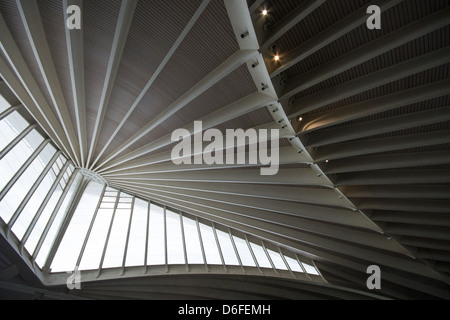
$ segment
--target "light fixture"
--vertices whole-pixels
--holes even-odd
[[[280,59],[279,55],[275,55],[274,59],[275,61],[279,61]]]
[[[330,160],[325,160],[325,163],[328,163],[329,161]]]
[[[265,16],[269,13],[268,12],[265,8],[262,12],[262,15]]]
[[[298,116],[297,119],[298,122],[300,122],[304,119],[300,116]]]

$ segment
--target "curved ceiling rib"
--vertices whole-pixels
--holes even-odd
[[[312,259],[328,283],[366,291],[367,267],[377,263],[383,272],[383,288],[376,293],[393,298],[450,298],[449,200],[449,70],[450,60],[449,3],[443,0],[419,1],[384,0],[376,3],[381,9],[381,30],[366,27],[368,0],[285,0],[281,1],[225,0],[160,1],[140,0],[83,1],[19,0],[0,2],[0,74],[7,85],[47,135],[77,168],[117,189],[264,240],[284,250],[300,254]],[[202,121],[203,129],[280,129],[280,161],[278,174],[271,176],[260,176],[260,164],[206,165],[175,165],[171,160],[172,132],[180,127],[197,134],[194,121]],[[66,29],[67,7],[78,4],[84,17],[81,31]],[[108,295],[104,288],[93,281],[87,291],[92,296]]]

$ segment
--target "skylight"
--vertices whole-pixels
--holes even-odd
[[[306,258],[282,251],[279,247],[246,234],[178,210],[146,200],[86,178],[41,132],[37,126],[27,121],[18,110],[12,110],[5,100],[0,98],[0,118],[0,217],[6,228],[6,235],[12,233],[20,241],[21,249],[25,250],[37,266],[46,272],[55,273],[77,270],[98,270],[114,268],[164,266],[185,265],[224,266],[251,267],[261,269],[285,270],[318,275],[317,269]]]

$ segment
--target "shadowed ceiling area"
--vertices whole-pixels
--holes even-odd
[[[277,274],[275,269],[264,276],[243,268],[209,268],[207,273],[195,267],[185,270],[175,268],[142,277],[139,269],[106,271],[100,278],[92,276],[82,291],[68,294],[84,298],[217,299],[239,298],[244,299],[349,299],[382,298],[405,299],[450,299],[450,2],[446,0],[272,0],[113,0],[109,1],[79,0],[0,0],[0,92],[9,105],[39,126],[43,136],[48,138],[77,171],[111,188],[157,204],[227,230],[260,240],[292,257],[303,257],[319,271],[317,277],[302,278],[292,272]],[[279,129],[279,171],[274,175],[260,175],[261,164],[174,164],[171,158],[173,130],[184,128],[194,133],[194,121],[202,121],[204,129]],[[10,249],[8,245],[20,247],[20,238],[9,235],[8,221],[1,221],[2,235],[0,262],[0,288],[32,295],[24,289],[12,289],[8,284],[28,285],[52,299],[66,292],[63,278],[51,277],[48,260],[42,270],[21,262],[23,251]],[[369,290],[366,285],[369,265],[380,266],[382,286],[380,290]],[[81,9],[81,29],[67,28],[67,8],[74,4]],[[366,23],[370,4],[381,7],[381,29],[369,29]]]

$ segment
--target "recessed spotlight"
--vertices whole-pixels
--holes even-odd
[[[279,55],[275,55],[274,59],[275,61],[279,61],[280,60],[280,56]]]
[[[262,15],[265,16],[269,13],[268,12],[265,8],[262,12]]]
[[[328,163],[329,161],[330,160],[325,160],[325,163]]]
[[[298,116],[297,119],[298,122],[300,122],[304,119],[300,116]]]

